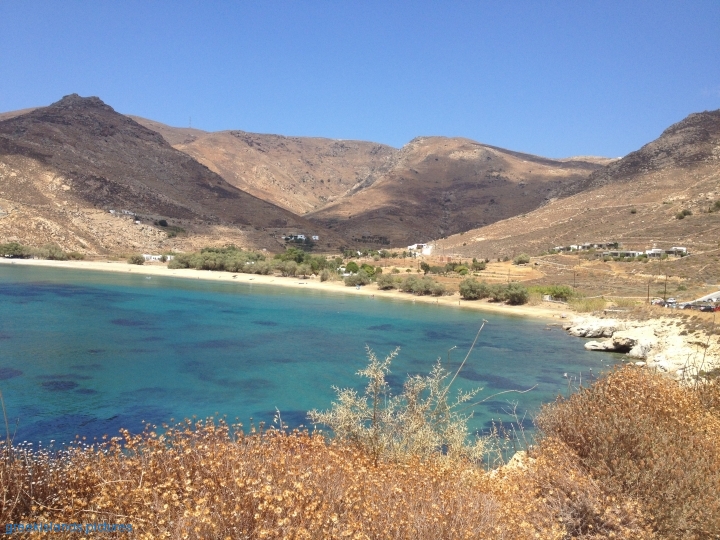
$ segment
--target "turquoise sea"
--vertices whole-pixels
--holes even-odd
[[[139,433],[144,421],[158,424],[194,416],[226,415],[230,421],[272,420],[276,406],[289,426],[304,425],[307,410],[328,408],[334,396],[332,385],[364,387],[355,373],[366,364],[365,345],[383,356],[400,346],[389,380],[397,390],[408,374],[427,373],[439,357],[456,369],[470,346],[484,317],[489,321],[456,384],[458,388],[484,387],[481,398],[507,390],[535,389],[529,393],[497,395],[475,409],[474,429],[487,430],[493,419],[508,422],[513,402],[528,428],[539,405],[567,392],[566,374],[587,380],[617,360],[612,356],[586,352],[581,341],[544,322],[461,309],[375,298],[253,285],[83,271],[1,265],[0,270],[0,384],[15,441],[69,441],[77,435],[89,438],[116,435],[122,426]]]

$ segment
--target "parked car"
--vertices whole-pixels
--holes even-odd
[[[702,312],[712,312],[718,309],[720,306],[702,305],[704,306],[700,306],[699,310]]]

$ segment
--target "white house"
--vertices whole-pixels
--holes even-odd
[[[154,262],[162,262],[162,259],[163,255],[142,254],[145,261]],[[165,260],[168,261],[172,260],[175,257],[171,255],[165,255]]]

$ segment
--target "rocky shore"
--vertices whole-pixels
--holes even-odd
[[[594,316],[578,316],[562,327],[574,337],[593,338],[585,344],[585,348],[592,351],[625,353],[629,362],[633,360],[636,365],[658,370],[680,380],[694,380],[699,374],[720,368],[720,343],[717,335],[709,329],[688,327],[687,321],[674,317],[663,317],[644,320],[605,318]]]

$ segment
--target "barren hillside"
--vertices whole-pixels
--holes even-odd
[[[320,234],[325,243],[335,247],[342,243],[339,239],[287,211],[239,190],[187,155],[174,149],[157,133],[116,112],[97,98],[83,98],[72,94],[53,104],[0,122],[0,216],[0,241],[15,239],[34,245],[53,242],[65,248],[93,253],[124,250],[182,246],[196,236],[212,241],[233,241],[241,245],[281,249],[273,234],[287,231]],[[168,238],[167,230],[152,224],[160,218],[188,232],[173,239]],[[119,215],[122,210],[138,213],[141,223]],[[115,217],[108,210],[116,210]]]
[[[712,252],[719,247],[720,213],[707,211],[720,197],[720,110],[692,115],[667,129],[658,139],[592,175],[588,180],[589,189],[566,198],[556,200],[534,211],[466,232],[438,242],[440,251],[468,256],[487,257],[511,256],[524,251],[535,255],[556,246],[599,241],[619,241],[629,249],[646,249],[655,245],[659,247],[685,246],[694,251]],[[681,219],[677,215],[684,210],[693,212]]]
[[[392,166],[371,185],[307,215],[311,220],[333,229],[360,246],[386,241],[395,246],[426,241],[492,223],[533,210],[557,198],[574,194],[586,187],[590,174],[602,168],[609,160],[601,158],[583,158],[555,160],[511,151],[460,138],[424,137],[413,140],[394,156]]]
[[[381,172],[387,169],[396,150],[388,146],[370,142],[259,134],[235,130],[208,133],[187,128],[173,128],[150,120],[135,118],[138,122],[159,133],[177,149],[191,156],[218,174],[235,187],[301,215],[322,207],[341,196],[371,184]]]

